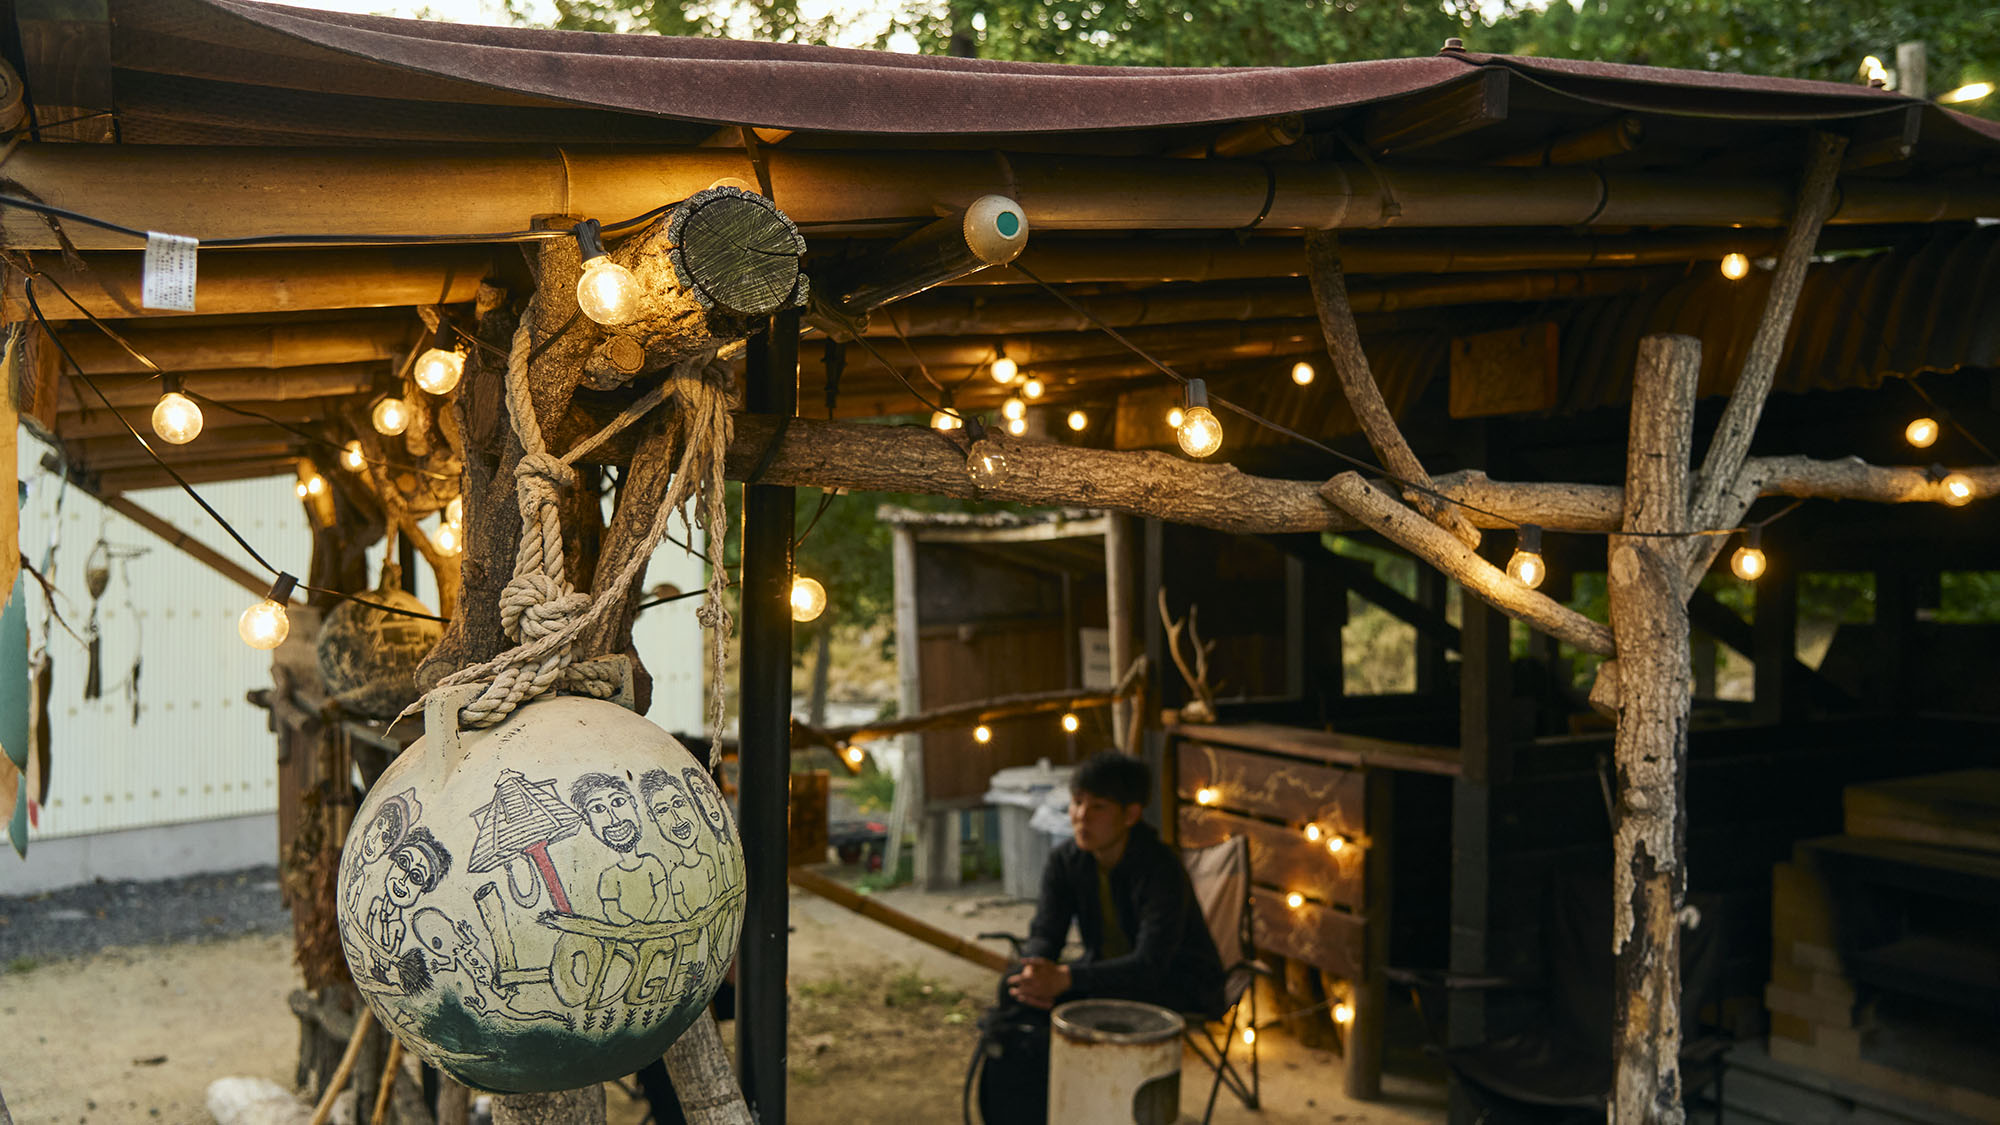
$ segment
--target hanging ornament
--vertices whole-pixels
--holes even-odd
[[[425,702],[425,736],[389,765],[354,818],[338,877],[338,931],[351,975],[371,1009],[409,1049],[468,1087],[501,1092],[545,1091],[595,1085],[655,1061],[707,1006],[734,955],[743,914],[745,863],[731,813],[708,773],[676,739],[617,703],[571,696],[549,697],[517,708],[495,727],[460,731],[456,715],[482,688],[476,685],[441,690]]]
[[[85,564],[86,585],[91,599],[90,613],[85,630],[88,658],[83,695],[84,700],[98,700],[102,695],[101,670],[101,635],[99,621],[99,603],[109,584],[111,558],[107,541],[101,535],[88,554]]]
[[[316,643],[317,662],[328,692],[347,709],[368,718],[390,720],[421,694],[414,678],[418,666],[442,636],[442,623],[376,608],[380,606],[428,615],[431,610],[403,588],[393,538],[386,552],[379,585],[362,600],[344,600],[327,613]]]

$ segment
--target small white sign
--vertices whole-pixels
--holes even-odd
[[[148,231],[142,269],[142,308],[190,312],[195,311],[197,238]]]
[[[1111,664],[1110,636],[1107,628],[1079,627],[1078,632],[1083,687],[1095,690],[1108,690],[1116,686],[1115,674]]]

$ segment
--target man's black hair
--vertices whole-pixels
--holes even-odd
[[[1147,803],[1152,785],[1151,771],[1143,760],[1114,750],[1105,750],[1094,755],[1077,767],[1070,784],[1072,791],[1084,793],[1113,801],[1122,806]]]

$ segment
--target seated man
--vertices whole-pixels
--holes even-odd
[[[1012,1026],[1024,1049],[1018,1074],[1000,1075],[991,1050],[981,1092],[982,1112],[989,1125],[1018,1120],[1041,1122],[1046,1100],[1047,1011],[1055,1005],[1079,998],[1116,998],[1150,1003],[1176,1011],[1218,1016],[1223,1008],[1224,969],[1180,859],[1141,818],[1152,777],[1144,761],[1108,750],[1085,761],[1072,776],[1069,813],[1074,839],[1058,846],[1048,859],[1020,970],[1006,978],[1005,989],[1014,1002],[989,1016],[989,1027]],[[1083,956],[1067,964],[1057,962],[1074,920],[1081,935]]]

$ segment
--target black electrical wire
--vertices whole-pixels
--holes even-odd
[[[1942,406],[1913,378],[1907,381],[1910,387],[1938,416],[1939,421],[1950,425],[1972,444],[1990,461],[2000,460],[1971,430],[1957,420],[1953,413]]]

